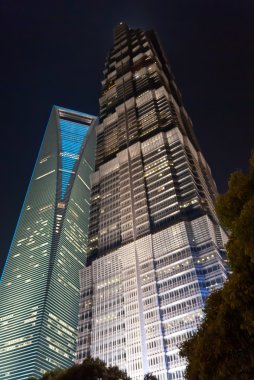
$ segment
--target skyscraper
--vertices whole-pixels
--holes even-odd
[[[117,365],[126,370],[133,380],[141,380],[146,372],[152,372],[161,380],[183,379],[185,363],[178,353],[178,345],[195,331],[202,318],[205,299],[213,288],[222,286],[227,277],[224,243],[228,238],[220,226],[214,210],[216,187],[209,168],[201,152],[194,133],[191,121],[182,103],[181,96],[156,34],[152,31],[132,30],[124,22],[115,29],[113,46],[106,59],[100,104],[100,124],[96,127],[97,139],[96,169],[91,178],[92,187],[89,229],[89,265],[80,272],[81,290],[77,358],[79,363],[88,355],[101,358],[109,365]]]
[[[20,216],[1,282],[0,295],[0,379],[24,380],[31,376],[40,376],[48,369],[71,366],[74,358],[76,347],[76,331],[78,319],[79,287],[78,272],[85,265],[88,224],[88,214],[90,199],[90,185],[89,176],[94,167],[96,141],[94,127],[97,119],[93,116],[55,106],[52,111]]]

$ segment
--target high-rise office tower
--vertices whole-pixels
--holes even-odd
[[[80,272],[81,292],[78,339],[77,361],[81,362],[88,354],[103,359],[109,365],[117,365],[126,370],[133,380],[141,380],[146,372],[152,372],[161,380],[183,379],[185,363],[178,355],[178,345],[195,331],[201,320],[205,299],[212,289],[222,286],[227,276],[224,245],[225,235],[218,222],[214,209],[216,187],[209,168],[201,152],[193,131],[191,120],[183,106],[180,93],[175,83],[173,75],[155,33],[129,29],[125,23],[121,23],[115,30],[113,46],[106,59],[100,104],[100,124],[96,127],[97,139],[96,169],[91,178],[92,186],[89,231],[89,253],[88,266]]]
[[[79,283],[78,272],[85,265],[90,197],[90,184],[89,177],[94,168],[96,141],[94,127],[97,118],[86,114],[54,106],[52,111],[17,226],[1,282],[0,293],[0,378],[4,380],[25,380],[30,376],[40,376],[48,369],[71,366],[74,358],[76,347],[76,330],[78,321]]]

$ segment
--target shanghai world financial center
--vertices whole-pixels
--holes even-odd
[[[0,357],[1,364],[0,378],[8,380],[25,380],[30,376],[39,377],[49,369],[71,366],[73,362],[80,363],[88,356],[98,357],[111,366],[116,365],[125,370],[133,380],[142,380],[145,373],[151,372],[160,380],[184,379],[185,360],[179,356],[179,345],[193,334],[202,320],[205,300],[212,290],[222,286],[227,278],[226,254],[224,247],[227,236],[219,224],[214,207],[216,187],[209,168],[201,152],[189,117],[182,103],[181,96],[157,36],[154,32],[130,29],[126,23],[119,23],[114,32],[114,43],[106,59],[100,99],[100,118],[55,106],[52,111],[14,236],[2,278],[0,293],[0,326],[1,330]]]

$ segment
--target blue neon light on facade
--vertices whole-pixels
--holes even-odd
[[[83,124],[80,124],[66,120],[60,119],[61,145],[62,172],[61,197],[63,199],[64,199],[68,185],[70,181],[74,166],[79,157],[80,152],[84,141],[88,131],[89,127]]]

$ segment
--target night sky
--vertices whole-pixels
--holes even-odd
[[[2,84],[1,99],[1,148],[0,152],[1,162],[0,253],[0,270],[9,248],[51,108],[53,104],[98,115],[98,100],[105,56],[112,43],[112,33],[114,26],[124,20],[133,28],[153,29],[157,31],[174,73],[203,152],[212,170],[219,192],[226,191],[229,173],[238,169],[246,170],[254,136],[253,120],[254,62],[254,1],[236,0],[154,0],[133,1],[61,0],[41,1],[1,0],[0,5],[1,14],[0,33],[2,58],[0,75]]]

